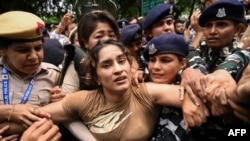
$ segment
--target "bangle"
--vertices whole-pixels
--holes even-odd
[[[11,109],[10,113],[8,117],[8,121],[10,121],[12,113],[13,113],[15,106],[15,104],[14,104]]]

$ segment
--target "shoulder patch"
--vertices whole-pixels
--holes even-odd
[[[52,64],[44,62],[42,62],[41,65],[42,69],[53,69],[60,72],[60,71],[59,67],[56,66]]]

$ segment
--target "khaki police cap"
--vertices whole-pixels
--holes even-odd
[[[7,12],[0,15],[0,37],[13,40],[22,41],[32,41],[42,39],[42,30],[44,27],[45,26],[44,21],[37,16],[31,13],[22,11],[9,11],[11,12]]]

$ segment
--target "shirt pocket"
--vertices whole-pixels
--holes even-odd
[[[21,104],[21,102],[25,94],[26,93],[22,92],[12,91],[11,95],[11,99],[13,104]],[[28,98],[25,104],[40,105],[40,103],[39,98],[37,94],[31,93]]]
[[[39,106],[43,106],[49,104],[50,100],[50,94],[51,96],[50,91],[51,88],[45,85],[38,85],[38,84],[37,82],[37,86],[33,87],[33,92],[31,93],[35,94],[39,101]]]

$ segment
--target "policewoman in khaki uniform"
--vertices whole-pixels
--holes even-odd
[[[0,122],[1,120],[0,128],[7,124],[9,124],[11,128],[16,130],[11,130],[6,134],[20,133],[35,121],[40,120],[40,118],[33,114],[33,110],[38,107],[46,105],[50,102],[50,89],[56,85],[58,74],[60,73],[58,68],[51,64],[42,62],[44,55],[43,47],[42,30],[46,24],[37,16],[31,13],[20,11],[10,11],[0,15],[0,50],[1,52],[0,65]]]

